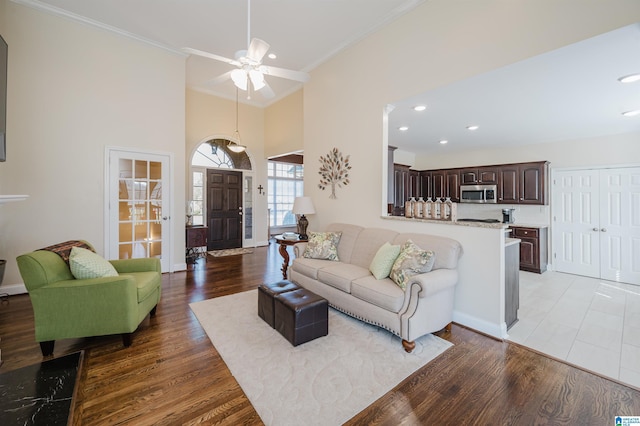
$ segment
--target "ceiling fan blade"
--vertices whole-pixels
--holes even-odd
[[[222,83],[230,79],[232,71],[228,71],[228,72],[222,74],[214,78],[207,80],[202,83],[202,85],[207,86],[214,86]]]
[[[303,83],[307,82],[310,78],[309,74],[303,72],[285,69],[276,67],[268,66],[262,66],[258,69],[265,74],[287,79],[292,80],[298,81]]]
[[[265,80],[265,85],[259,91],[262,96],[266,99],[271,99],[275,97],[275,93]]]
[[[246,56],[253,61],[260,63],[262,59],[269,49],[270,45],[266,42],[262,40],[257,38],[253,38],[250,43]]]
[[[239,62],[234,59],[227,58],[222,56],[199,50],[185,47],[186,48],[181,48],[183,52],[203,57],[227,63],[236,66],[242,66]]]

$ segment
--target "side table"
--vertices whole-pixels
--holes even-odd
[[[208,228],[205,226],[186,226],[186,250],[185,257],[187,263],[194,264],[199,257],[204,257],[206,261],[207,232]]]
[[[287,249],[288,246],[292,246],[298,243],[304,242],[308,242],[308,239],[300,239],[299,236],[295,239],[288,238],[284,238],[283,235],[276,235],[275,238],[276,242],[280,245],[279,250],[280,255],[283,257],[283,262],[281,270],[283,275],[283,279],[287,279],[287,271],[290,259]]]

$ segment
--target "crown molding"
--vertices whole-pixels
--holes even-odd
[[[37,0],[10,0],[11,2],[25,6],[42,12],[72,20],[89,26],[103,30],[161,49],[186,58],[187,54],[179,50],[169,46],[149,39],[100,22],[65,10],[42,2]]]

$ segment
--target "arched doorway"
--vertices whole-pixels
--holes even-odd
[[[208,227],[207,250],[211,250],[242,247],[253,241],[253,198],[252,185],[253,175],[251,159],[245,151],[235,152],[231,149],[237,145],[228,139],[222,138],[210,138],[202,142],[193,153],[191,160],[191,195],[188,207],[194,225],[204,225]]]

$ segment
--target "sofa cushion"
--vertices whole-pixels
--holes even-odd
[[[339,260],[337,249],[338,244],[340,240],[341,234],[340,232],[310,232],[309,240],[303,253],[303,257],[307,258],[337,261]]]
[[[411,240],[407,240],[403,245],[400,254],[396,260],[391,270],[390,277],[400,288],[404,290],[411,276],[431,271],[435,261],[435,252],[428,250],[423,250],[419,247]]]
[[[118,276],[118,273],[111,263],[106,260],[99,255],[87,249],[75,246],[70,250],[69,260],[69,264],[71,272],[76,279],[86,279],[106,277],[113,277]]]
[[[373,275],[366,276],[355,280],[351,283],[351,295],[386,310],[397,313],[402,308],[404,301],[404,291],[401,289],[390,279],[377,280]]]
[[[323,268],[334,263],[331,261],[300,257],[295,259],[291,267],[295,271],[303,275],[316,280],[318,279],[318,271]]]
[[[318,271],[318,280],[324,284],[329,285],[347,293],[351,293],[351,282],[354,280],[362,277],[371,276],[369,270],[356,265],[339,262],[339,263],[329,265],[323,268]]]
[[[336,232],[340,232],[342,233],[338,247],[338,254],[340,261],[347,263],[353,263],[351,259],[355,243],[360,233],[364,228],[358,225],[338,223],[334,223],[327,226],[326,231]]]
[[[392,245],[387,242],[385,242],[378,250],[371,263],[369,269],[375,278],[379,280],[386,278],[389,276],[392,267],[400,252],[401,247],[398,245]]]
[[[122,275],[128,275],[133,276],[136,283],[137,289],[137,297],[138,303],[143,301],[156,292],[161,286],[161,275],[154,271],[148,271],[146,272],[136,272],[124,274]]]
[[[368,269],[378,249],[386,242],[391,242],[397,234],[397,232],[390,230],[374,228],[366,228],[359,234],[355,243],[351,259],[349,263],[355,264]]]

